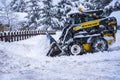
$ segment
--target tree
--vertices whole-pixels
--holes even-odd
[[[58,4],[57,6],[58,10],[57,11],[57,15],[55,16],[58,20],[60,24],[59,23],[60,27],[62,26],[63,28],[64,26],[65,21],[66,23],[67,15],[71,10],[72,5],[70,1],[66,0],[61,0]]]
[[[113,11],[117,11],[120,10],[120,1],[118,0],[114,1],[113,0],[112,5],[110,4],[109,6],[108,4],[106,8],[105,6],[105,9],[107,16],[111,14]]]
[[[120,2],[118,1],[116,1],[114,7],[114,9],[115,11],[120,10]]]
[[[0,19],[1,21],[4,25],[8,25],[6,26],[8,27],[10,31],[12,31],[15,23],[15,17],[16,17],[10,9],[10,5],[5,1],[7,0],[2,0],[1,3],[3,4],[2,11],[0,14],[1,14],[0,18],[1,17]]]
[[[42,10],[41,13],[41,20],[39,22],[40,24],[39,25],[43,26],[41,27],[47,30],[49,28],[51,28],[52,30],[53,26],[53,18],[52,20],[53,16],[54,18],[52,10],[53,6],[52,4],[52,0],[44,0],[43,3],[43,8],[40,10]]]
[[[13,0],[10,4],[12,10],[15,11],[20,12],[24,12],[26,8],[26,5],[25,0]]]
[[[109,4],[112,0],[84,0],[87,1],[83,4],[87,4],[84,6],[87,6],[88,10],[89,9],[95,10],[104,9],[105,6]]]
[[[37,29],[38,25],[38,21],[40,16],[39,12],[40,14],[40,10],[38,9],[40,9],[39,5],[40,7],[39,2],[38,0],[30,0],[25,4],[27,4],[26,8],[27,6],[26,11],[28,14],[28,21],[29,19],[27,26],[28,29]]]

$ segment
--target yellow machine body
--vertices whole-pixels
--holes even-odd
[[[116,41],[116,33],[106,33],[108,34],[103,34],[103,35],[107,42],[109,46],[112,44]],[[82,44],[82,45],[84,52],[90,52],[92,48],[91,49],[91,44],[89,43],[84,43],[86,44]]]

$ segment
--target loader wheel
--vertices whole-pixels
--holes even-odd
[[[98,38],[94,39],[94,40],[92,44],[92,50],[93,52],[97,52],[101,51],[104,52],[102,51],[107,51],[108,47],[108,45],[107,41],[103,38]]]
[[[82,52],[82,46],[79,44],[75,43],[73,44],[72,44],[69,46],[70,54],[75,55],[80,55]]]

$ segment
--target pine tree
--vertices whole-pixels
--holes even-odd
[[[0,13],[1,17],[0,15],[2,21],[0,21],[0,22],[4,23],[2,24],[7,26],[5,27],[8,27],[10,31],[15,30],[13,29],[15,26],[16,21],[15,23],[16,15],[15,16],[11,10],[10,11],[10,6],[7,2],[6,0],[1,0],[3,1],[0,1],[3,5],[2,8],[2,13]]]
[[[15,11],[20,12],[24,12],[26,7],[26,5],[25,0],[13,0],[10,4],[12,10]]]
[[[72,5],[70,1],[65,0],[61,0],[61,2],[59,2],[57,8],[58,6],[58,11],[56,17],[60,23],[63,23],[61,24],[59,25],[63,27],[64,27],[64,23],[66,22],[67,16],[67,15],[71,10]]]
[[[86,0],[82,3],[86,9],[90,10],[94,10],[94,4],[91,3],[90,0]]]
[[[120,10],[120,4],[119,0],[114,1],[112,2],[112,0],[111,0],[112,4],[114,5],[107,5],[109,6],[105,7],[106,15],[109,16],[113,11],[117,11]]]
[[[40,16],[39,11],[40,13],[39,8],[39,4],[38,6],[39,2],[38,0],[30,0],[25,4],[27,4],[26,8],[27,6],[26,10],[28,14],[28,20],[29,20],[27,25],[28,29],[37,29],[38,25],[38,22],[36,21],[38,21]]]
[[[102,9],[103,7],[101,3],[102,3],[101,0],[91,0],[90,2],[93,4],[94,10],[98,9]]]
[[[114,11],[116,11],[120,10],[120,2],[118,1],[116,1],[114,7]]]
[[[89,7],[89,9],[97,10],[102,9],[104,9],[105,6],[109,4],[112,0],[86,0],[84,1],[89,2],[91,3],[87,4],[87,7]]]
[[[39,23],[41,24],[38,24],[44,27],[44,29],[53,28],[53,23],[52,18],[54,17],[53,14],[52,10],[53,6],[52,4],[52,0],[45,0],[43,1],[44,7],[40,10],[43,10],[41,12],[42,16],[41,14],[41,19]]]

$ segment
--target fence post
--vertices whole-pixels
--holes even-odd
[[[24,38],[27,39],[27,33],[26,35],[27,31],[24,31],[24,36],[25,34]]]
[[[24,31],[22,31],[21,37],[22,35],[22,40],[24,40]]]
[[[10,42],[13,42],[13,32],[10,32],[11,38]]]
[[[0,33],[0,38],[2,42],[3,40],[3,33]]]
[[[29,31],[27,29],[27,38],[29,38]]]
[[[4,31],[4,40],[6,43],[6,33]]]
[[[10,32],[8,32],[8,42],[10,42]]]

